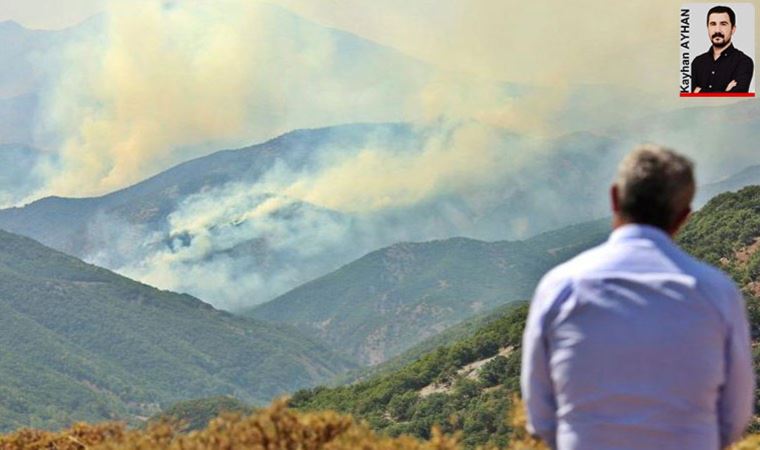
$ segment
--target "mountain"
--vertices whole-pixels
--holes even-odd
[[[743,289],[746,295],[760,297],[760,186],[748,186],[736,192],[724,193],[715,197],[691,217],[688,225],[680,235],[679,240],[688,251],[698,257],[727,271]]]
[[[652,142],[666,145],[686,154],[696,161],[697,177],[700,185],[715,183],[734,176],[749,167],[760,164],[758,144],[760,140],[760,105],[755,101],[749,100],[726,105],[704,106],[695,106],[653,114],[623,122],[615,126],[598,131],[602,135],[615,136],[629,148],[635,143]],[[748,184],[734,184],[724,187],[738,189]],[[700,196],[698,200],[703,204],[712,196]],[[757,184],[758,178],[745,181]],[[712,191],[713,196],[724,191]]]
[[[746,186],[760,184],[760,165],[754,165],[744,169],[737,173],[714,182],[702,186],[698,189],[695,203],[700,207],[707,203],[707,201],[721,193],[735,191],[739,190]]]
[[[351,363],[291,327],[231,316],[193,297],[159,290],[133,281],[45,247],[30,239],[0,231],[0,399],[0,430],[8,430],[24,426],[51,428],[81,420],[96,421],[118,419],[136,422],[140,416],[149,416],[163,406],[183,399],[227,394],[256,404],[269,401],[273,396],[316,383],[352,367]]]
[[[402,353],[374,366],[364,366],[339,375],[330,381],[327,386],[334,387],[351,384],[383,375],[390,374],[419,359],[441,347],[449,346],[474,336],[479,330],[496,321],[523,302],[511,302],[477,314],[454,325],[437,334],[423,340]]]
[[[32,93],[39,88],[43,74],[35,65],[35,59],[45,52],[50,50],[62,37],[63,32],[55,31],[30,30],[13,21],[2,21],[0,25],[0,67],[5,68],[0,74],[0,99],[14,97]]]
[[[104,196],[81,199],[49,197],[19,208],[0,209],[0,228],[37,239],[46,245],[159,287],[191,293],[232,311],[269,300],[309,280],[325,274],[370,251],[398,242],[463,236],[492,240],[519,237],[604,215],[607,206],[591,201],[607,182],[588,179],[587,170],[609,165],[614,141],[583,132],[547,143],[547,154],[524,171],[503,179],[497,187],[488,184],[462,193],[445,191],[413,205],[366,212],[340,211],[288,198],[282,191],[319,176],[326,161],[352,160],[366,148],[377,148],[394,155],[420,154],[433,136],[444,132],[436,127],[418,127],[407,124],[357,124],[291,132],[270,141],[242,149],[224,151],[186,162],[131,187]],[[529,144],[508,131],[493,129],[494,145],[506,157],[528,151]],[[216,272],[220,281],[198,283],[196,273]],[[584,208],[571,207],[570,197],[589,200]],[[264,216],[256,215],[259,209],[267,209]],[[232,283],[240,288],[226,289]]]
[[[15,143],[32,144],[34,127],[37,122],[38,103],[44,92],[49,77],[54,73],[53,60],[61,55],[68,46],[85,36],[102,32],[105,24],[102,14],[90,18],[74,26],[59,30],[48,30],[30,29],[12,20],[0,22],[0,65],[3,69],[0,73],[0,126],[0,143]]]
[[[79,257],[85,257],[102,248],[107,248],[107,242],[98,242],[97,218],[109,218],[126,225],[146,225],[150,231],[159,230],[167,225],[167,217],[192,195],[216,190],[230,184],[253,184],[277,165],[283,165],[300,171],[315,163],[316,156],[330,147],[361,147],[375,140],[390,140],[390,136],[398,142],[407,142],[411,137],[411,127],[396,124],[380,125],[365,125],[361,124],[314,130],[297,130],[260,144],[236,150],[224,150],[180,164],[133,186],[99,197],[77,198],[47,197],[24,206],[0,210],[0,228],[37,239],[44,244]]]
[[[426,338],[436,334],[470,316],[504,303],[528,299],[542,274],[569,256],[599,243],[607,236],[609,225],[607,220],[600,220],[540,235],[525,241],[486,242],[463,238],[417,243],[403,243],[375,251],[329,274],[307,283],[250,311],[249,315],[263,320],[283,322],[315,333],[343,353],[351,355],[365,365],[374,365],[400,353]]]
[[[520,361],[520,347],[528,304],[522,303],[504,311],[490,323],[479,329],[470,337],[438,348],[393,372],[379,375],[359,383],[333,388],[320,387],[296,392],[289,401],[289,407],[307,410],[333,410],[350,414],[368,422],[373,429],[395,436],[405,434],[428,439],[433,425],[437,425],[445,432],[450,433],[458,431],[463,433],[462,440],[467,447],[489,443],[505,447],[512,428],[505,418],[513,406],[513,398],[519,391]]]
[[[360,381],[333,388],[319,387],[298,391],[290,399],[290,406],[305,410],[334,410],[351,414],[368,422],[374,430],[395,436],[404,433],[429,439],[431,426],[437,425],[447,432],[460,432],[466,447],[488,444],[505,446],[513,428],[505,418],[519,392],[520,346],[528,308],[526,302],[495,309],[490,318],[480,317],[472,323],[453,329],[450,336],[440,340],[441,345],[416,356],[414,360],[393,360],[383,369],[365,375]],[[760,186],[749,186],[738,192],[722,194],[712,199],[692,217],[677,239],[678,244],[695,256],[724,268],[745,291],[754,347],[760,345],[760,293],[757,289],[760,263]],[[760,432],[760,415],[749,428],[752,433]],[[760,354],[755,353],[755,371],[760,376]],[[760,390],[756,395],[755,411],[760,411]]]
[[[344,161],[354,161],[369,147],[395,157],[424,154],[427,145],[446,134],[440,127],[392,123],[388,124],[357,124],[294,131],[252,147],[217,152],[179,165],[135,185],[104,196],[88,198],[49,197],[18,208],[0,209],[0,228],[36,239],[44,244],[160,288],[188,292],[226,310],[237,311],[268,301],[310,280],[326,274],[371,251],[397,243],[463,236],[479,240],[513,240],[608,214],[608,177],[594,174],[613,174],[621,149],[630,148],[622,141],[586,131],[539,142],[499,129],[491,129],[493,150],[509,161],[535,152],[527,166],[490,182],[453,190],[441,186],[440,192],[412,204],[367,211],[313,204],[287,195],[288,190],[318,179],[328,185],[311,192],[332,194],[330,181],[319,177]],[[720,183],[707,185],[706,192],[736,187],[755,179],[743,172]],[[356,174],[356,195],[372,190],[373,182],[362,183],[367,175]],[[215,273],[214,277],[201,280],[202,273]]]
[[[131,187],[100,197],[78,199],[49,197],[20,208],[0,210],[0,228],[36,239],[46,245],[159,287],[193,293],[225,309],[262,302],[361,255],[362,249],[345,243],[355,228],[351,218],[335,211],[281,197],[266,181],[281,170],[298,173],[314,171],[322,158],[336,152],[351,155],[376,142],[391,150],[413,145],[420,140],[408,125],[393,124],[379,125],[361,124],[313,130],[295,131],[261,144],[237,150],[222,151],[184,163]],[[263,218],[269,225],[245,218],[247,214],[270,199],[282,199],[283,205]],[[364,252],[396,241],[392,235],[377,244],[371,234],[361,238],[370,241],[363,245]],[[201,228],[187,228],[179,219],[207,214],[212,215],[207,223],[195,219]],[[200,278],[187,272],[215,272],[224,278],[194,283]],[[208,247],[196,250],[194,244],[210,240]],[[150,279],[146,274],[167,273],[162,279]],[[341,234],[334,237],[325,234],[331,227]],[[165,261],[170,267],[155,267]],[[284,235],[292,240],[283,245]],[[240,287],[229,290],[231,283]],[[317,249],[305,248],[316,244]]]

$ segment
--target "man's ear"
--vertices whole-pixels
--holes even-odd
[[[618,192],[618,188],[617,185],[613,184],[610,189],[611,206],[613,214],[614,213],[618,213],[620,209]]]

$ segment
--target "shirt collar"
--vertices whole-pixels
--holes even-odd
[[[633,239],[642,239],[649,240],[662,245],[672,245],[673,242],[670,236],[663,230],[654,226],[643,224],[626,224],[614,230],[609,237],[608,242],[616,242]]]

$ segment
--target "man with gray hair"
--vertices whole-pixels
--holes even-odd
[[[723,272],[696,260],[677,247],[672,238],[690,215],[695,188],[692,162],[671,150],[653,146],[641,146],[623,159],[611,192],[613,232],[605,243],[579,255],[546,274],[535,291],[523,337],[521,387],[527,411],[528,429],[558,450],[662,450],[718,450],[739,439],[752,416],[754,384],[749,333],[743,297],[732,281]]]

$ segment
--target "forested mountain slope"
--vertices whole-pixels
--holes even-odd
[[[543,273],[569,256],[605,240],[609,221],[604,219],[549,232],[524,241],[487,242],[462,238],[416,243],[401,243],[371,253],[325,276],[305,284],[251,311],[251,315],[260,319],[283,322],[311,330],[341,351],[368,365],[377,364],[408,349],[417,343],[471,316],[506,303],[529,298],[533,288]]]
[[[125,419],[133,422],[156,411],[161,406],[183,399],[226,394],[257,403],[269,401],[273,396],[317,383],[351,367],[351,363],[291,327],[232,316],[190,296],[163,291],[138,283],[45,247],[30,239],[0,231],[0,400],[0,431],[26,426],[52,428],[83,420]]]

